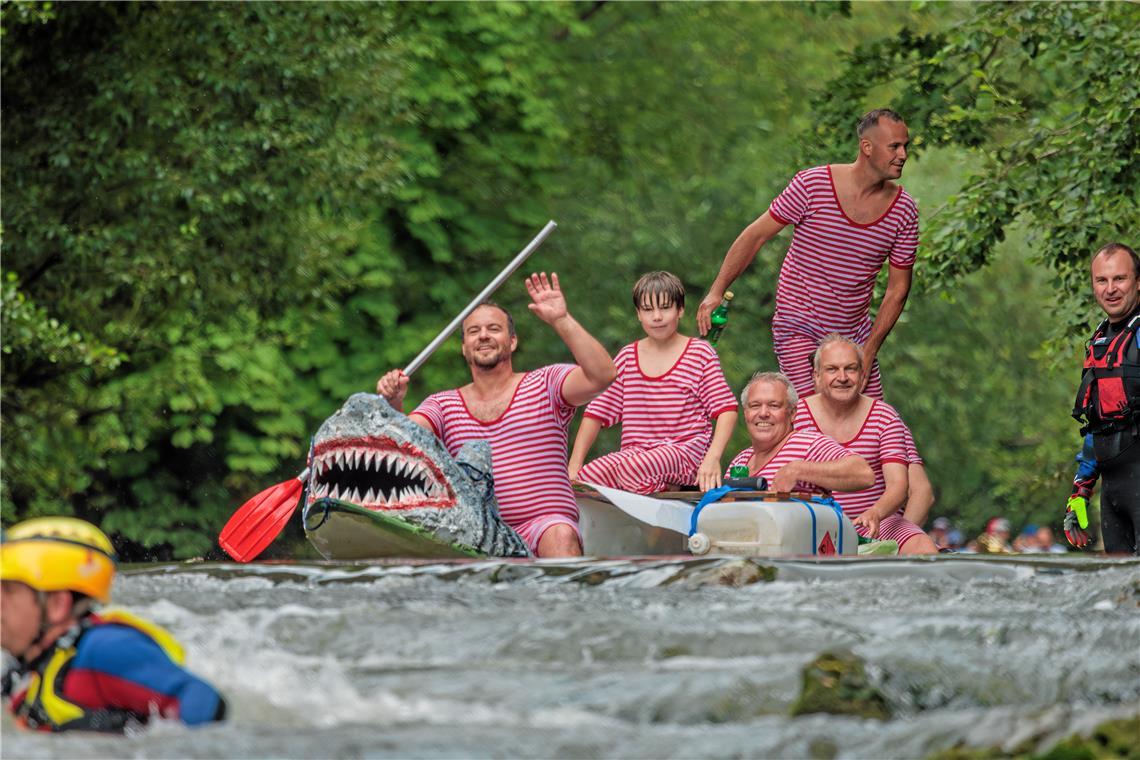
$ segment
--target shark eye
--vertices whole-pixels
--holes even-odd
[[[451,488],[441,480],[425,455],[394,446],[358,445],[347,444],[324,449],[314,458],[314,474],[310,483],[310,499],[327,497],[350,502],[372,509],[399,509],[430,506],[441,507],[454,505],[455,498]]]

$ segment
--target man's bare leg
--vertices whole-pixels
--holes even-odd
[[[576,532],[567,524],[555,524],[545,530],[539,540],[536,555],[541,558],[578,557],[582,556],[582,549]]]
[[[899,550],[899,555],[911,555],[934,554],[938,553],[938,550],[932,539],[926,534],[921,535],[916,535],[907,541]]]

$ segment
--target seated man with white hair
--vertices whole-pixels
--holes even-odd
[[[728,466],[747,465],[750,476],[763,476],[773,491],[825,492],[835,490],[853,491],[870,487],[874,482],[874,474],[869,464],[861,457],[844,448],[831,438],[818,432],[795,430],[794,425],[798,396],[790,380],[780,372],[761,372],[754,375],[741,393],[742,411],[752,445],[738,453]]]
[[[875,476],[873,485],[859,490],[840,489],[833,495],[863,537],[898,541],[900,555],[937,553],[937,548],[929,536],[900,513],[908,499],[908,456],[904,424],[894,408],[882,401],[860,393],[864,371],[862,350],[855,342],[834,332],[824,338],[813,356],[813,371],[816,393],[800,401],[797,410],[797,428],[829,435],[845,447],[861,456],[870,464]]]

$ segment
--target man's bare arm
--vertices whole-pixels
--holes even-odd
[[[569,313],[557,274],[532,274],[526,281],[526,287],[533,302],[527,306],[532,313],[551,327],[570,350],[578,366],[568,375],[562,386],[562,394],[566,403],[572,406],[580,406],[590,401],[608,387],[616,377],[616,368],[610,356],[603,346],[578,323]]]
[[[385,398],[395,411],[403,413],[403,404],[409,382],[408,376],[400,369],[392,369],[379,379],[377,385],[377,394]],[[419,414],[413,413],[407,416],[413,422],[428,431],[434,434],[434,430],[427,418]]]
[[[916,462],[908,465],[908,493],[904,516],[908,520],[921,527],[926,521],[935,499],[932,486],[923,465]]]
[[[881,303],[872,326],[871,332],[863,347],[864,379],[864,388],[870,375],[871,366],[887,336],[896,324],[905,306],[912,283],[912,269],[889,266],[887,286]]]
[[[831,491],[856,491],[865,489],[874,484],[874,474],[869,464],[860,456],[853,454],[835,461],[823,462],[811,462],[804,460],[795,460],[783,466],[775,475],[768,486],[774,491],[789,492],[793,490],[796,482],[801,481],[811,483]]]
[[[552,326],[573,354],[577,366],[567,377],[562,386],[562,394],[566,403],[572,406],[584,405],[597,396],[609,386],[616,377],[616,369],[611,358],[603,346],[568,314],[567,319]]]
[[[898,512],[906,500],[908,488],[908,476],[907,465],[899,462],[885,462],[882,467],[885,483],[885,490],[882,496],[868,509],[852,521],[857,526],[866,526],[871,537],[878,537],[878,526],[882,519]]]
[[[782,230],[785,224],[776,220],[766,211],[743,230],[728,250],[715,281],[697,309],[697,323],[700,334],[705,336],[710,326],[709,315],[720,303],[726,290],[749,266],[763,245]]]

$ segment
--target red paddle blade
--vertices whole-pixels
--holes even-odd
[[[281,533],[297,505],[303,486],[302,479],[295,478],[262,491],[242,505],[230,518],[219,535],[219,546],[237,562],[248,562],[256,558]]]

